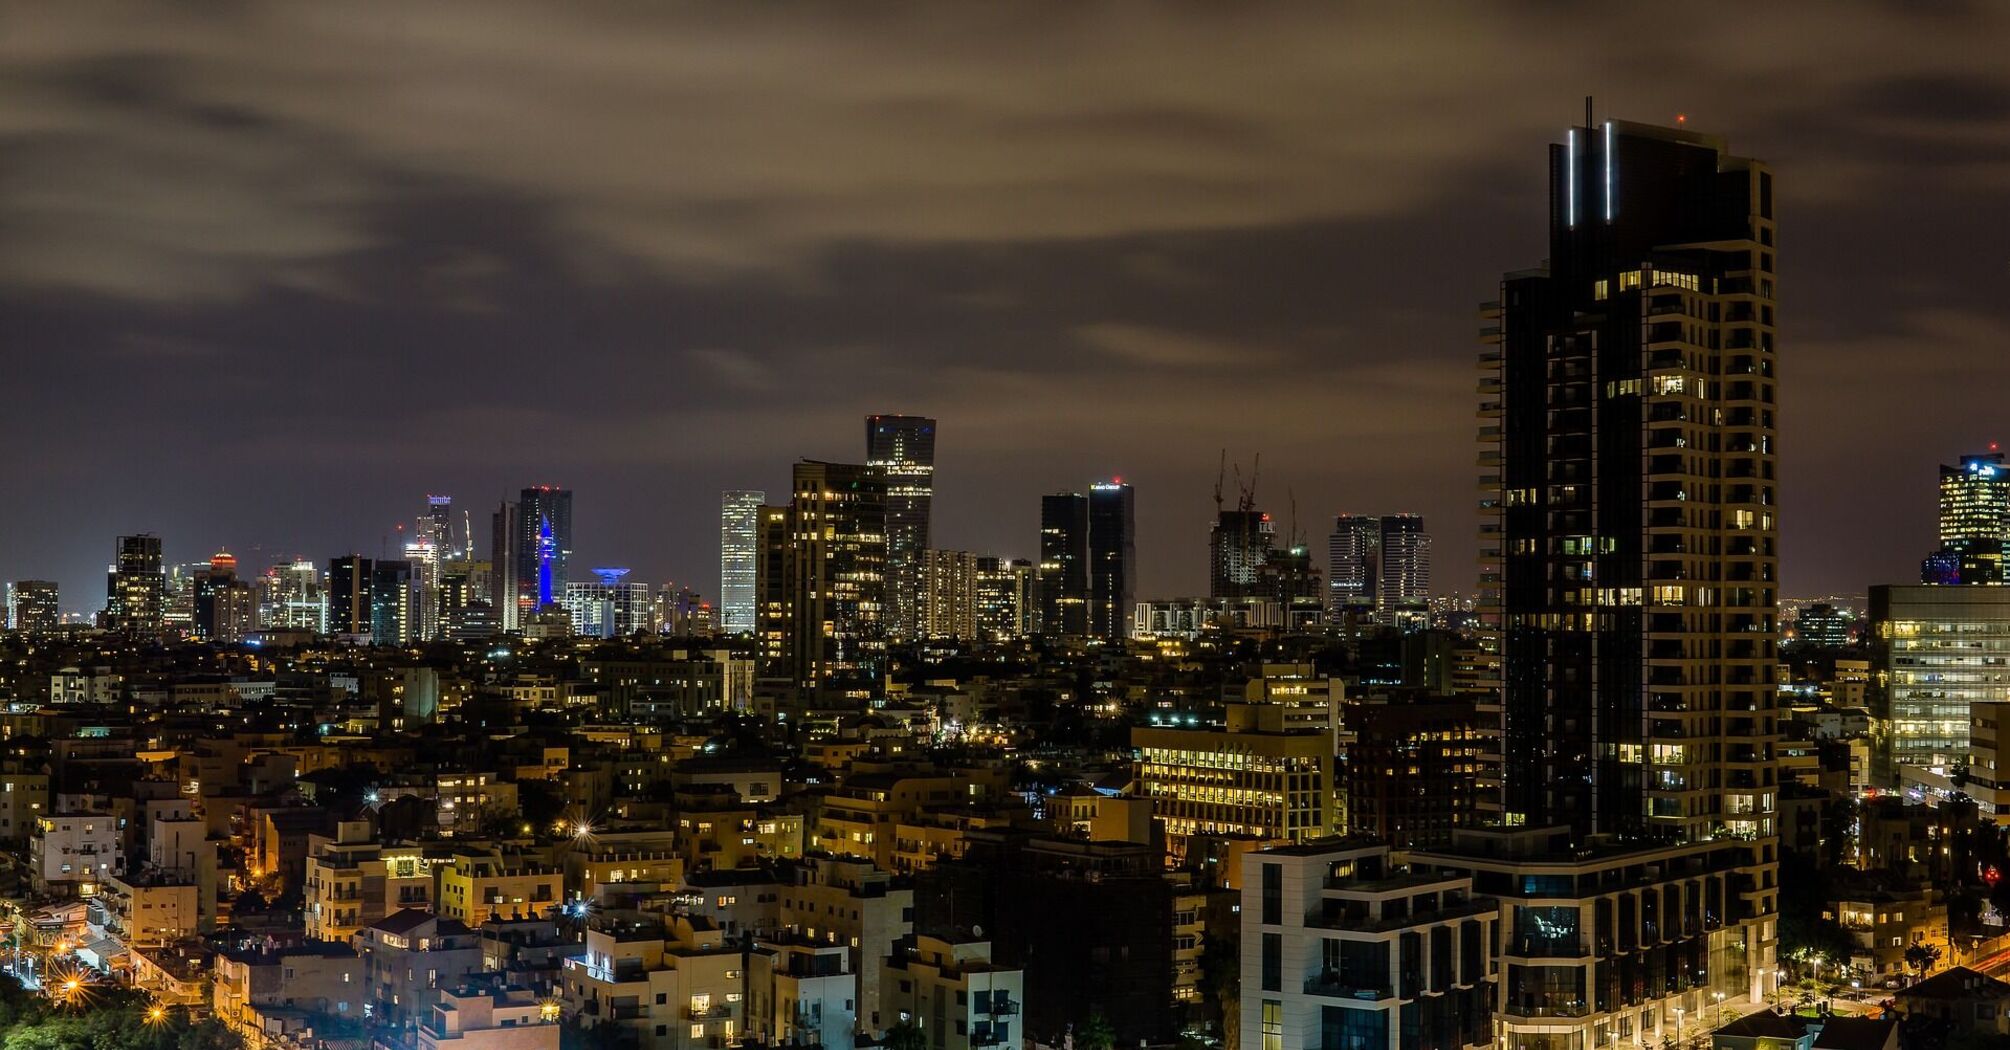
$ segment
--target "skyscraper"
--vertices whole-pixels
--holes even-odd
[[[326,603],[322,578],[312,561],[297,560],[287,564],[269,567],[256,583],[256,602],[255,625],[260,630],[301,630],[319,633],[326,632]]]
[[[930,547],[936,420],[924,417],[899,415],[874,415],[866,418],[867,465],[884,471],[886,491],[886,520],[887,630],[894,639],[914,638],[921,634],[920,575],[923,552]]]
[[[1382,523],[1378,517],[1346,514],[1336,515],[1334,529],[1329,538],[1329,567],[1326,610],[1329,620],[1337,622],[1350,614],[1359,617],[1371,616],[1375,608]]]
[[[159,637],[165,624],[166,578],[164,573],[161,540],[156,536],[144,533],[119,537],[114,563],[108,573],[106,623],[108,629],[137,636]]]
[[[1117,479],[1092,485],[1089,497],[1090,609],[1089,634],[1107,643],[1121,644],[1129,639],[1135,616],[1136,563],[1133,487]]]
[[[442,576],[446,562],[453,557],[452,534],[452,496],[427,495],[427,513],[420,519],[415,540],[406,545],[406,558],[412,565],[417,637],[430,641],[442,636],[441,595]]]
[[[976,562],[975,595],[976,626],[980,637],[995,641],[1007,641],[1025,637],[1037,631],[1040,606],[1038,572],[1033,563],[1024,559],[1004,559],[996,557],[979,557]]]
[[[1041,631],[1050,637],[1079,639],[1088,637],[1090,593],[1089,500],[1081,494],[1069,492],[1042,496],[1039,577]]]
[[[414,640],[410,596],[411,565],[405,561],[352,555],[330,559],[328,575],[328,632],[333,635],[367,639],[371,645],[401,646]]]
[[[720,526],[721,556],[720,604],[724,632],[731,635],[747,634],[756,631],[757,615],[756,585],[757,581],[757,535],[759,510],[766,500],[766,492],[757,490],[730,490],[722,493]]]
[[[2004,454],[1992,448],[1988,453],[1964,456],[1958,465],[1940,467],[1939,480],[1938,550],[1927,557],[1922,568],[1923,583],[1968,584],[2006,582],[2006,552],[2010,552],[2010,468],[2006,468]]]
[[[1372,615],[1377,622],[1403,626],[1419,626],[1428,622],[1431,541],[1420,516],[1409,514],[1373,516],[1345,514],[1336,516],[1334,530],[1329,537],[1329,574],[1325,612],[1331,620]]]
[[[648,584],[643,582],[623,582],[630,570],[619,567],[593,568],[596,581],[569,583],[563,596],[573,633],[585,637],[608,638],[626,638],[636,633],[649,631],[655,618],[654,609],[655,603]]]
[[[1481,358],[1482,617],[1501,634],[1504,809],[1510,824],[1566,827],[1580,843],[1592,836],[1660,851],[1656,865],[1722,872],[1721,928],[1689,935],[1668,951],[1707,958],[1707,987],[1758,999],[1774,985],[1775,693],[1777,538],[1773,181],[1763,164],[1730,155],[1721,139],[1685,130],[1589,120],[1550,148],[1549,265],[1504,275]],[[1624,959],[1552,974],[1526,957],[1558,953],[1514,949],[1501,995],[1510,1049],[1586,1037],[1533,1034],[1556,980],[1593,983],[1576,1001],[1622,1010],[1607,981],[1627,982]],[[1639,1023],[1682,1002],[1650,1003]],[[1666,988],[1684,992],[1698,977],[1694,974]]]
[[[805,461],[794,465],[791,504],[782,512],[763,507],[758,528],[762,544],[757,591],[762,597],[762,648],[774,672],[788,676],[805,695],[827,705],[835,701],[863,704],[877,698],[883,689],[886,643],[884,622],[886,538],[886,487],[883,471],[873,466]]]
[[[59,591],[56,581],[22,580],[9,584],[7,608],[9,628],[16,632],[31,635],[53,632],[60,626]]]
[[[491,543],[490,603],[497,630],[512,633],[520,628],[523,615],[518,575],[519,565],[519,503],[504,500],[492,514]]]
[[[920,609],[922,613],[922,629],[919,636],[925,638],[950,638],[974,642],[979,636],[977,625],[979,557],[971,552],[931,548],[924,552],[921,573]]]
[[[1430,563],[1431,541],[1420,515],[1403,514],[1384,516],[1380,522],[1379,556],[1375,591],[1378,618],[1386,623],[1410,626],[1427,625],[1429,611]]]
[[[1209,535],[1210,598],[1237,598],[1257,596],[1264,592],[1263,571],[1269,562],[1274,540],[1274,526],[1268,514],[1246,507],[1242,509],[1220,511]]]
[[[253,627],[254,604],[251,586],[237,577],[235,557],[226,551],[221,551],[212,557],[207,571],[195,575],[193,579],[192,621],[194,637],[199,640],[227,644],[239,643]]]
[[[572,491],[551,486],[524,488],[516,505],[515,522],[515,575],[516,597],[520,612],[527,613],[560,601],[569,580],[569,562],[572,552]]]

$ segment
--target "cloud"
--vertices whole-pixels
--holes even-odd
[[[1036,493],[1119,470],[1140,483],[1148,590],[1194,588],[1217,452],[1264,453],[1265,475],[1303,507],[1420,509],[1436,521],[1446,587],[1460,586],[1472,512],[1472,304],[1542,254],[1544,151],[1594,92],[1602,114],[1657,121],[1678,112],[1774,165],[1781,189],[1783,463],[1789,584],[1835,588],[1913,556],[1927,502],[1859,530],[1795,525],[1853,519],[1861,491],[1908,489],[1990,423],[2006,261],[1999,238],[2009,75],[1996,52],[2010,21],[2003,6],[1705,5],[1675,34],[1660,7],[1449,7],[924,5],[720,8],[446,0],[328,5],[47,5],[0,36],[0,344],[13,394],[0,425],[12,480],[42,495],[0,523],[0,576],[62,573],[89,596],[112,534],[152,526],[191,548],[350,549],[411,513],[408,494],[442,487],[487,498],[539,477],[565,477],[580,490],[582,540],[644,573],[702,575],[717,519],[691,492],[782,482],[791,458],[859,456],[859,416],[899,408],[942,418],[942,536],[960,544],[1030,554]]]
[[[1084,326],[1076,330],[1077,337],[1088,347],[1116,361],[1131,365],[1184,369],[1211,369],[1263,366],[1277,361],[1283,355],[1277,350],[1134,324],[1104,322]]]

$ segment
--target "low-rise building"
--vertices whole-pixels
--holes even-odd
[[[459,987],[468,975],[483,972],[484,954],[480,935],[459,921],[419,909],[407,909],[392,914],[356,932],[352,943],[362,959],[374,1019],[396,1025],[419,1022],[429,1017],[441,989]]]
[[[437,880],[436,911],[474,928],[494,919],[539,918],[562,901],[564,877],[562,870],[524,854],[490,850],[458,850],[442,865],[435,868]]]
[[[918,935],[904,941],[888,960],[881,988],[881,1015],[889,1026],[904,1023],[918,1027],[928,1050],[962,1050],[991,1045],[1016,1046],[1024,1031],[1019,1024],[1024,1007],[1024,971],[993,964],[989,943],[974,936]]]
[[[558,1050],[560,1043],[560,1006],[555,1002],[541,1002],[535,994],[520,988],[493,989],[480,987],[440,991],[438,1003],[432,1004],[430,1018],[418,1027],[418,1050]]]
[[[1475,892],[1471,875],[1406,864],[1385,845],[1357,840],[1332,840],[1262,851],[1243,858],[1241,1042],[1243,1046],[1346,1046],[1369,1050],[1406,1050],[1411,1047],[1479,1047],[1491,1043],[1499,903]],[[1575,925],[1563,924],[1557,931],[1574,942],[1553,954],[1576,954]]]
[[[857,975],[849,969],[849,953],[844,946],[809,942],[784,936],[758,940],[749,956],[746,1017],[748,1038],[775,1045],[815,1045],[831,1050],[851,1050],[858,1021]]]

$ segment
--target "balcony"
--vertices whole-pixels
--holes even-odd
[[[1304,994],[1364,1001],[1377,1001],[1392,997],[1391,989],[1346,984],[1342,980],[1337,972],[1328,971],[1307,979],[1304,988]]]

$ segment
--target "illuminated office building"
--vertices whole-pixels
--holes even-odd
[[[114,563],[108,574],[105,622],[108,629],[136,636],[159,637],[165,628],[167,585],[163,563],[161,540],[152,534],[140,534],[119,537]]]
[[[1696,132],[1613,121],[1573,128],[1550,151],[1550,233],[1546,267],[1505,274],[1497,302],[1486,304],[1481,360],[1482,622],[1501,639],[1503,811],[1509,824],[1564,828],[1577,843],[1670,844],[1655,867],[1732,865],[1686,958],[1707,960],[1645,992],[1621,981],[1623,966],[1601,968],[1582,992],[1559,995],[1554,989],[1592,973],[1513,952],[1501,998],[1501,1050],[1581,1044],[1619,1024],[1640,1032],[1651,1015],[1697,1007],[1716,992],[1759,999],[1774,987],[1776,937],[1776,761],[1777,533],[1773,178],[1764,164],[1730,155],[1721,139]],[[1551,1006],[1565,998],[1580,1004],[1560,1028]]]
[[[867,465],[882,470],[886,489],[886,629],[893,639],[915,638],[921,634],[921,569],[925,551],[930,547],[936,420],[922,416],[876,415],[866,417]]]
[[[32,635],[54,632],[60,626],[59,589],[56,582],[43,580],[23,580],[11,583],[8,588],[7,619],[9,628],[16,632]]]
[[[1885,727],[1883,765],[1888,782],[1895,782],[1901,767],[1914,766],[1943,776],[1964,762],[1970,747],[1971,706],[1978,703],[2010,701],[2010,587],[1957,587],[1918,585],[1884,585],[1870,589],[1870,612],[1876,659],[1886,684],[1874,713]]]
[[[975,582],[976,628],[981,638],[994,641],[1004,641],[1027,637],[1038,630],[1039,602],[1038,572],[1033,563],[1024,559],[1005,559],[994,557],[978,557]]]
[[[259,630],[299,630],[326,633],[326,602],[321,574],[312,561],[297,560],[291,563],[269,567],[255,584],[256,625]]]
[[[572,553],[572,491],[550,486],[524,488],[516,505],[516,584],[518,605],[527,612],[557,603],[570,579],[569,562]]]
[[[518,576],[519,564],[519,503],[504,500],[491,515],[490,606],[498,629],[505,632],[520,630],[525,611],[521,606]]]
[[[656,619],[654,598],[647,582],[623,582],[630,569],[606,567],[592,570],[596,578],[594,582],[568,584],[564,596],[564,603],[574,634],[579,636],[612,639],[650,632]]]
[[[766,500],[766,492],[757,490],[730,490],[722,493],[720,526],[721,550],[720,611],[724,632],[733,636],[755,632],[757,619],[757,535],[759,511]]]
[[[2006,468],[2004,454],[1992,448],[1988,453],[1964,456],[1958,465],[1940,467],[1938,533],[1940,548],[1925,559],[1922,568],[1922,582],[1939,584],[2006,583],[2006,549],[2010,549],[2010,468]]]
[[[1365,619],[1372,616],[1376,605],[1376,586],[1381,536],[1381,518],[1373,516],[1343,514],[1336,516],[1334,529],[1329,538],[1329,557],[1327,583],[1327,613],[1329,620],[1337,622],[1349,616]]]
[[[805,696],[820,701],[868,702],[882,695],[886,647],[885,625],[886,485],[883,472],[874,466],[805,461],[794,466],[791,503],[781,514],[764,507],[758,527],[762,543],[757,590],[763,600],[762,652],[769,657],[772,673],[789,677]]]
[[[207,571],[193,575],[192,624],[196,640],[227,644],[238,644],[255,626],[255,600],[252,586],[237,577],[235,557],[227,552],[220,552],[211,558]]]

